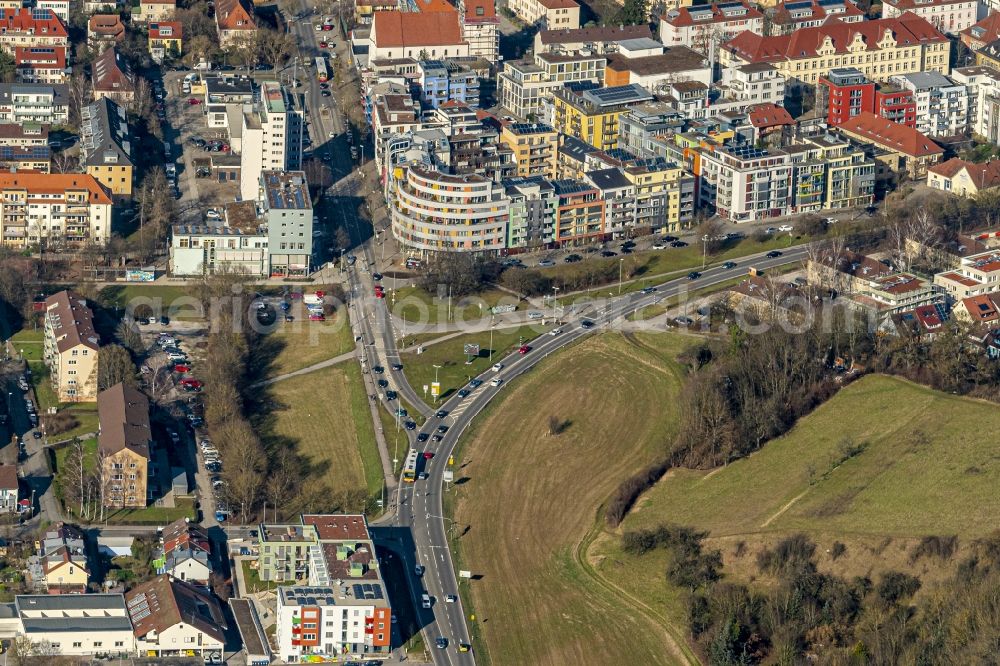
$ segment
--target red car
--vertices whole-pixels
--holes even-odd
[[[325,321],[325,316],[322,314],[310,314],[309,316],[309,320],[312,321]]]
[[[200,99],[196,98],[189,98],[188,102],[190,106],[191,105],[198,105],[202,103]]]
[[[432,459],[434,455],[434,453],[430,451],[426,451],[423,453],[423,457],[428,460]]]
[[[322,48],[326,48],[328,47],[328,43],[325,41],[323,41],[319,43],[319,47]]]
[[[522,354],[527,354],[531,349],[531,347],[527,345],[523,345],[518,349],[518,353],[524,355]]]
[[[187,373],[191,371],[191,367],[189,365],[181,364],[175,364],[173,368],[174,372],[183,373]]]
[[[323,30],[325,31],[329,31],[333,30],[333,25],[328,23],[323,25]]]
[[[194,388],[202,388],[204,383],[199,380],[192,378],[185,378],[180,381],[180,383],[182,386]]]
[[[384,298],[384,291],[382,287],[376,286],[374,291],[376,298]]]

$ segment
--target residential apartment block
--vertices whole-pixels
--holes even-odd
[[[130,132],[125,109],[120,105],[108,98],[102,98],[81,109],[80,165],[115,197],[126,198],[131,197],[133,189],[134,167],[132,152],[134,139]]]
[[[555,110],[554,126],[561,133],[578,138],[602,150],[614,149],[617,145],[619,138],[619,119],[632,105],[653,100],[652,95],[640,86],[631,83],[630,85],[586,90],[580,93],[575,93],[568,88],[556,91],[554,98]]]
[[[770,63],[786,77],[788,85],[816,86],[820,77],[835,69],[849,67],[858,68],[870,81],[885,82],[895,75],[922,72],[950,73],[950,40],[925,19],[908,13],[898,18],[888,18],[848,24],[835,21],[813,28],[804,28],[791,35],[767,36],[751,31],[743,32],[721,46],[720,63],[725,67],[738,63]]]
[[[940,162],[944,152],[940,146],[917,130],[875,116],[869,113],[861,113],[837,127],[845,135],[878,149],[877,160],[885,165],[886,174],[891,177],[904,173],[914,180],[923,180],[926,176],[928,167]]]
[[[580,5],[574,0],[510,0],[508,6],[520,19],[529,24],[538,24],[544,29],[549,30],[576,29],[580,27]]]
[[[858,23],[865,20],[865,12],[858,7],[852,0],[793,0],[781,2],[775,6],[771,22],[771,34],[776,35],[791,34],[800,29],[819,26],[831,19],[846,23]]]
[[[63,125],[68,123],[69,115],[69,103],[68,86],[64,84],[8,84],[0,83],[0,122],[17,124],[36,123],[51,125]]]
[[[59,84],[66,83],[68,76],[67,71],[66,48],[61,46],[40,46],[36,47],[16,47],[14,54],[16,76],[18,83],[36,83]]]
[[[152,439],[149,416],[149,400],[139,389],[120,383],[98,393],[97,400],[99,423],[98,450],[102,466],[101,500],[105,506],[115,508],[145,507],[148,502],[148,494]]]
[[[944,33],[957,34],[973,26],[978,21],[978,0],[885,0],[882,7],[882,16],[886,18],[895,18],[907,13],[916,15],[926,20]]]
[[[953,298],[959,300],[1000,290],[1000,254],[992,250],[974,254],[961,258],[958,267],[953,270],[937,273],[934,277],[934,284],[940,288]]]
[[[313,539],[309,549],[307,585],[278,587],[276,641],[278,658],[287,663],[326,661],[341,658],[361,659],[387,656],[390,650],[391,610],[387,593],[366,521],[362,515],[303,515],[299,527],[307,529]],[[262,533],[270,527],[263,524],[258,532]]]
[[[61,291],[45,299],[44,346],[43,358],[49,369],[53,390],[60,402],[92,402],[97,400],[97,377],[98,373],[99,339],[93,324],[93,315],[84,298],[71,291]]]
[[[494,0],[459,0],[459,7],[463,40],[469,44],[469,55],[482,58],[491,63],[497,62],[499,53],[499,28],[500,22],[496,12]]]
[[[599,54],[604,54],[618,52],[620,43],[629,40],[653,37],[649,25],[620,25],[569,29],[544,29],[537,32],[534,39],[534,53],[539,54],[548,52],[565,55],[578,54],[584,50]]]
[[[559,135],[551,126],[539,124],[505,123],[501,129],[500,140],[512,150],[517,167],[516,174],[523,177],[540,176],[551,179],[556,178]]]
[[[969,126],[969,92],[965,84],[954,82],[946,76],[933,72],[900,75],[893,77],[892,81],[901,88],[911,91],[916,109],[916,129],[927,136],[934,137],[951,137],[967,133]]]
[[[278,82],[266,81],[261,83],[259,102],[242,113],[240,192],[242,200],[256,200],[259,194],[261,174],[266,171],[294,171],[301,168],[302,158],[303,117],[302,109],[296,106],[292,97]]]
[[[571,83],[588,82],[597,85],[603,84],[607,62],[606,56],[597,54],[564,55],[552,53],[539,53],[531,60],[514,61],[505,63],[503,71],[497,75],[498,96],[501,106],[523,120],[539,120],[543,102],[551,97],[558,90]]]
[[[224,226],[199,224],[195,225],[176,225],[172,227],[169,265],[171,274],[177,276],[200,276],[222,271],[229,271],[262,278],[269,275],[268,230],[254,210],[247,224],[237,224],[227,215],[227,222]],[[255,201],[237,203],[256,209]]]
[[[197,656],[206,660],[215,654],[220,660],[226,643],[226,620],[218,600],[207,589],[161,574],[150,581],[137,585],[126,593],[125,600],[135,635],[137,652],[147,657],[186,657]]]
[[[966,86],[968,93],[968,107],[969,131],[990,143],[1000,143],[1000,71],[992,67],[980,66],[955,68],[952,73],[953,82]]]
[[[855,68],[837,68],[820,77],[816,89],[816,107],[824,112],[828,125],[837,126],[851,118],[865,112],[872,113],[877,116],[908,127],[916,127],[916,104],[912,90],[893,85],[879,84],[869,81],[861,71]]]
[[[65,48],[69,45],[68,33],[64,24],[50,9],[13,8],[0,9],[0,48],[13,56],[16,47],[30,47],[57,46]]]
[[[743,1],[715,3],[671,9],[660,19],[659,30],[660,41],[667,47],[682,45],[708,55],[717,50],[720,45],[745,31],[749,31],[760,35],[764,34],[764,13]]]
[[[49,247],[60,247],[66,245],[81,246],[91,244],[104,245],[110,235],[112,200],[98,181],[89,174],[56,174],[0,173],[0,237],[6,246],[18,248],[37,246],[43,243]]]

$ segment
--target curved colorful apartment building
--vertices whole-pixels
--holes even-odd
[[[393,233],[400,242],[412,249],[423,252],[438,251],[501,251],[505,246],[506,228],[508,219],[509,201],[502,186],[479,175],[448,175],[423,165],[396,166],[393,182],[390,187],[390,210]]]

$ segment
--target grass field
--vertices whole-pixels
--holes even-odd
[[[281,347],[280,352],[275,356],[271,370],[272,375],[283,374],[301,369],[340,355],[352,350],[355,344],[352,330],[349,321],[346,307],[342,307],[324,322],[313,322],[299,316],[292,322],[282,322],[271,336]]]
[[[205,315],[200,304],[191,287],[170,285],[140,284],[133,283],[108,286],[101,290],[98,299],[109,306],[125,308],[142,304],[149,305],[157,316],[166,315],[176,319],[189,320],[203,319]]]
[[[652,346],[638,345],[617,334],[605,334],[572,346],[572,352],[554,356],[511,385],[508,393],[479,417],[458,453],[459,475],[468,480],[453,487],[454,514],[459,534],[456,566],[483,576],[463,591],[478,619],[471,629],[485,643],[491,664],[595,664],[606,663],[673,664],[687,662],[689,654],[663,627],[594,573],[585,555],[590,541],[601,529],[599,507],[621,480],[662,454],[673,433],[682,371],[671,359],[687,345],[686,339],[661,333]],[[547,434],[551,415],[569,424],[560,435]],[[644,343],[654,336],[639,335],[636,339]]]
[[[474,296],[463,298],[453,298],[449,317],[447,297],[440,299],[433,297],[420,287],[403,287],[386,293],[392,313],[408,322],[427,324],[462,321],[475,321],[490,316],[490,308],[498,304],[506,304],[517,305],[519,298],[501,290],[488,290]]]
[[[18,354],[23,354],[23,357],[30,362],[41,362],[43,357],[44,345],[44,333],[43,329],[33,330],[24,329],[14,334],[11,338],[11,344]]]
[[[492,335],[493,361],[490,361],[490,331],[466,334],[426,347],[422,354],[406,354],[403,358],[404,372],[411,386],[422,396],[423,385],[430,386],[435,378],[435,365],[441,366],[437,371],[437,377],[441,385],[441,397],[445,398],[468,382],[469,378],[477,376],[518,346],[520,342],[527,343],[538,335],[538,326],[525,326],[494,330]],[[480,344],[480,355],[469,365],[465,364],[466,358],[463,352],[465,344]],[[428,392],[427,403],[432,400]]]
[[[273,436],[293,442],[297,452],[307,460],[312,476],[309,482],[325,483],[333,490],[366,488],[371,497],[381,494],[382,475],[372,422],[368,409],[367,398],[359,368],[352,363],[322,369],[307,375],[291,378],[273,385],[273,398],[289,408],[274,412]]]

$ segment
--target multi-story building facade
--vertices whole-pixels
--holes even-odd
[[[555,91],[569,83],[586,82],[603,85],[607,61],[606,56],[598,54],[564,55],[552,53],[540,53],[533,60],[507,62],[497,78],[498,96],[501,106],[523,120],[537,120],[544,100],[551,98]]]
[[[764,17],[763,13],[742,0],[677,8],[669,10],[660,20],[659,28],[660,40],[667,47],[683,45],[710,56],[722,44],[743,32],[748,31],[758,34],[764,34]]]
[[[734,147],[719,146],[716,150],[703,152],[701,158],[700,202],[703,207],[723,218],[736,222],[746,222],[786,215],[788,211],[790,189],[792,182],[792,165],[788,155],[781,151],[762,150],[750,146]]]
[[[244,226],[235,226],[229,220],[225,226],[205,225],[176,225],[172,227],[169,265],[171,274],[177,276],[199,276],[224,271],[259,277],[269,276],[268,229],[254,217],[254,223]],[[239,202],[253,206],[255,202]]]
[[[139,0],[137,12],[134,8],[131,17],[134,22],[146,24],[154,22],[168,21],[173,19],[176,9],[176,0]]]
[[[269,272],[271,276],[304,276],[309,274],[313,249],[313,230],[314,212],[305,173],[301,171],[263,171],[260,176],[258,197],[260,202],[261,216],[267,227],[268,239]]]
[[[659,101],[636,104],[619,118],[619,148],[641,158],[653,157],[659,154],[655,147],[663,135],[684,130],[686,120],[670,104]]]
[[[972,133],[991,143],[1000,143],[1000,71],[992,67],[979,66],[956,68],[952,73],[952,77],[955,82],[966,86],[969,96],[969,128]]]
[[[149,416],[149,400],[138,389],[120,383],[97,394],[99,425],[98,448],[101,467],[101,501],[105,506],[117,509],[146,507],[149,497],[149,469],[151,457],[152,437]]]
[[[636,39],[651,38],[652,33],[648,25],[631,25],[589,27],[573,29],[541,30],[536,33],[534,41],[534,53],[539,54],[548,52],[566,55],[577,54],[585,50],[593,53],[604,54],[618,52],[620,42]]]
[[[865,12],[850,0],[813,0],[806,2],[799,0],[794,0],[790,2],[780,2],[775,6],[770,23],[771,34],[776,35],[792,34],[797,30],[804,28],[820,26],[828,20],[833,18],[844,23],[857,23],[865,20]]]
[[[242,200],[255,200],[259,194],[261,174],[265,171],[294,171],[301,168],[302,156],[303,116],[302,109],[296,106],[293,99],[278,82],[266,81],[261,83],[259,100],[253,107],[242,114],[242,142],[240,181],[240,192]]]
[[[468,44],[469,55],[482,58],[491,63],[497,62],[499,53],[499,28],[500,22],[496,12],[494,0],[459,0],[459,10],[461,19],[462,37]]]
[[[132,147],[135,138],[131,135],[124,108],[109,98],[103,98],[81,109],[80,165],[115,197],[124,198],[131,197],[133,189],[134,167]]]
[[[526,178],[513,178],[504,182],[505,191],[509,202],[509,217],[506,243],[507,249],[539,249],[550,246],[554,240],[555,221],[558,198],[550,180],[537,176]]]
[[[16,47],[28,47],[59,46],[67,49],[69,44],[68,33],[64,24],[51,10],[26,8],[12,9],[7,8],[0,11],[0,48],[13,56]]]
[[[990,11],[987,16],[975,24],[960,32],[960,41],[972,51],[976,51],[995,41],[1000,38],[1000,12],[994,11]]]
[[[652,95],[639,85],[632,85],[586,90],[580,93],[575,93],[568,88],[556,91],[554,98],[555,109],[554,126],[561,133],[576,137],[602,150],[609,150],[617,147],[619,136],[619,119],[632,105],[653,100]]]
[[[725,98],[734,102],[742,102],[749,105],[756,104],[772,104],[783,105],[785,96],[785,80],[778,70],[768,63],[754,63],[737,65],[723,69],[721,82]]]
[[[93,325],[93,313],[82,296],[70,291],[61,291],[47,298],[45,302],[44,345],[43,358],[49,369],[53,389],[60,402],[93,402],[97,400],[97,382],[99,347],[99,337]]]
[[[539,24],[544,29],[552,30],[571,29],[576,29],[580,27],[580,5],[574,0],[511,0],[508,4],[509,9],[528,24]]]
[[[620,168],[612,167],[590,171],[585,174],[585,180],[597,188],[605,204],[605,233],[614,238],[622,237],[626,230],[633,227],[636,215],[635,186],[630,180],[625,177]]]
[[[59,84],[66,83],[68,77],[66,57],[66,48],[61,46],[44,46],[40,47],[16,47],[14,55],[17,81],[21,83],[36,83]]]
[[[876,173],[875,160],[867,155],[863,150],[837,135],[827,134],[804,139],[804,144],[811,147],[817,151],[817,158],[824,164],[825,178],[823,209],[860,208],[870,206],[874,200]]]
[[[1000,161],[989,161],[985,163],[974,163],[955,157],[929,168],[927,175],[927,183],[929,187],[961,196],[975,197],[984,190],[1000,187]]]
[[[0,238],[7,247],[25,248],[44,244],[49,247],[97,245],[104,245],[110,236],[112,200],[94,177],[86,174],[56,174],[0,173]]]
[[[1000,281],[1000,256],[993,250],[974,254],[961,258],[956,269],[939,273],[934,276],[934,284],[955,299],[962,299],[992,292],[997,290],[997,286]]]
[[[916,107],[916,128],[925,135],[932,137],[950,137],[967,133],[969,126],[969,92],[965,84],[957,83],[942,74],[928,72],[899,75],[892,78],[893,82],[902,88],[911,91]]]
[[[605,202],[600,197],[600,191],[589,182],[573,180],[558,180],[552,182],[557,198],[553,240],[558,246],[569,246],[582,245],[603,238],[605,234]]]
[[[340,515],[304,515],[301,527],[312,528],[316,537],[315,545],[310,550],[308,587],[295,586],[278,588],[276,631],[277,656],[285,663],[305,663],[346,658],[364,659],[387,656],[390,652],[391,610],[375,550],[364,516]]]
[[[421,60],[466,56],[470,55],[470,45],[463,37],[458,11],[445,11],[421,12],[375,11],[369,38],[369,62],[379,59],[390,59],[413,58]]]
[[[50,10],[64,25],[68,25],[70,18],[70,0],[37,0],[34,4],[35,11],[43,11]]]
[[[243,0],[218,0],[215,7],[216,28],[219,39],[220,46],[224,48],[233,45],[239,45],[253,39],[257,30],[252,3],[248,4]],[[172,16],[157,17],[156,22],[173,19]]]
[[[93,91],[95,99],[106,97],[120,104],[126,104],[132,102],[135,96],[136,78],[127,62],[114,47],[110,47],[95,59],[92,65],[92,79]]]
[[[696,184],[694,176],[676,163],[660,158],[648,158],[626,167],[623,171],[625,178],[635,186],[635,215],[632,225],[638,234],[653,233],[657,231],[675,233],[689,226],[693,222],[696,205]]]
[[[469,106],[474,109],[479,107],[479,81],[477,75],[473,72],[442,61],[429,60],[419,62],[417,67],[419,75],[418,82],[420,94],[420,100],[427,106],[434,109],[449,101],[455,101]]]
[[[538,124],[504,123],[499,140],[511,149],[516,166],[516,175],[521,177],[540,176],[550,179],[556,178],[559,135],[550,125]]]
[[[163,21],[149,24],[148,35],[148,46],[153,62],[162,63],[166,57],[179,57],[183,47],[183,24],[178,21]]]
[[[672,83],[682,81],[698,81],[708,85],[713,81],[712,69],[708,59],[701,54],[685,46],[675,46],[664,52],[663,46],[648,37],[644,40],[631,40],[635,42],[646,41],[658,47],[648,50],[648,55],[636,56],[626,55],[622,52],[607,55],[608,61],[605,73],[605,85],[610,87],[632,84],[640,85],[651,91],[661,90]],[[622,48],[629,42],[622,42]]]
[[[64,84],[8,84],[0,83],[0,122],[17,124],[30,123],[53,125],[64,125],[68,123],[69,115],[69,101],[68,86]]]
[[[133,627],[138,655],[163,658],[196,656],[207,661],[214,658],[221,659],[226,643],[226,620],[218,600],[205,588],[163,575],[129,589],[125,596],[126,604]]]
[[[885,0],[882,9],[882,16],[886,18],[895,18],[907,13],[911,13],[925,19],[941,31],[954,35],[972,26],[978,21],[978,0]]]
[[[81,594],[51,595],[41,594],[37,595],[17,595],[14,604],[20,633],[34,645],[43,645],[56,654],[66,657],[90,658],[99,655],[114,655],[120,657],[129,657],[136,654],[134,632],[122,594]]]
[[[420,252],[446,251],[499,252],[505,245],[509,201],[502,186],[485,177],[474,174],[460,176],[445,174],[426,164],[410,164],[395,167],[389,194],[389,207],[394,237],[408,250]]]
[[[801,29],[794,34],[768,37],[749,31],[743,32],[721,46],[719,61],[725,67],[743,63],[770,63],[784,76],[788,87],[815,86],[820,77],[835,69],[853,67],[859,70],[871,81],[886,82],[894,75],[921,72],[948,74],[951,44],[948,38],[923,18],[910,14],[899,17],[866,21],[851,24],[827,23],[818,27]]]
[[[896,176],[904,173],[913,180],[925,180],[928,167],[940,162],[944,152],[941,147],[916,129],[897,124],[869,113],[862,113],[841,124],[838,129],[847,136],[863,143],[870,144],[879,150],[877,158],[885,167],[886,173]]]

